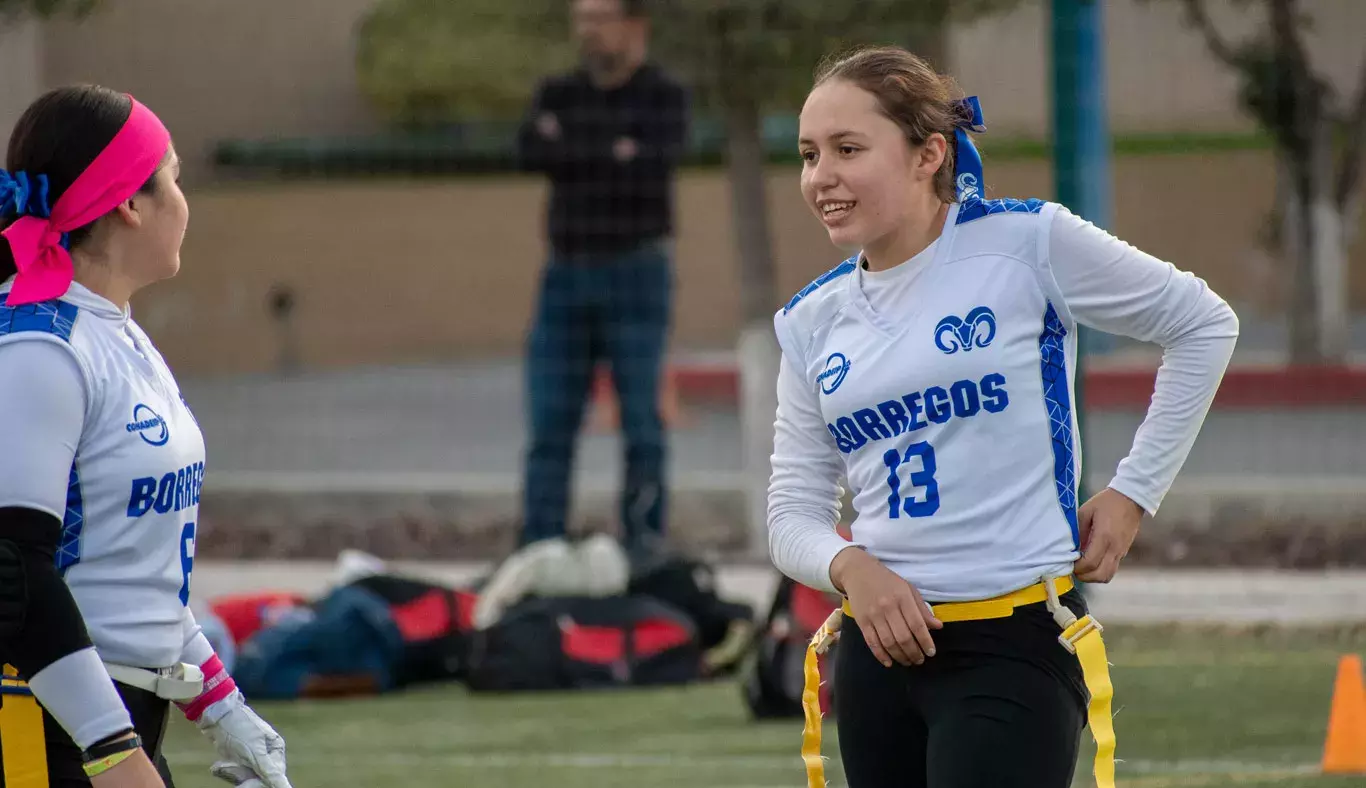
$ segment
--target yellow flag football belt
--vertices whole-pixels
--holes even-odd
[[[1089,693],[1088,724],[1097,746],[1093,770],[1097,788],[1114,788],[1114,758],[1116,738],[1112,722],[1113,688],[1100,624],[1090,614],[1078,619],[1058,598],[1074,587],[1071,579],[1065,577],[1043,582],[1002,596],[980,601],[932,605],[934,616],[944,623],[1011,617],[1016,607],[1044,602],[1062,629],[1059,640],[1063,647],[1078,657]],[[802,702],[805,719],[802,750],[809,788],[824,788],[826,784],[821,749],[821,717],[819,697],[820,678],[818,660],[838,638],[843,614],[853,616],[846,599],[842,607],[834,611],[812,638],[805,654]]]
[[[3,779],[0,783],[8,788],[45,788],[49,785],[42,711],[25,682],[19,679],[12,666],[4,665],[0,682],[0,740],[3,744]]]

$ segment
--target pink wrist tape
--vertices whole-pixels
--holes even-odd
[[[229,696],[236,688],[235,682],[224,667],[219,657],[215,654],[200,666],[204,676],[203,692],[188,703],[178,704],[187,719],[191,721],[197,721],[206,709],[211,705]]]

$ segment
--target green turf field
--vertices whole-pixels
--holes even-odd
[[[482,788],[772,788],[805,785],[798,751],[802,721],[756,724],[748,720],[735,683],[653,691],[529,696],[471,697],[457,687],[428,689],[375,699],[258,705],[289,741],[291,779],[296,788],[475,786]],[[1208,633],[1111,627],[1107,632],[1116,690],[1120,785],[1130,788],[1166,788],[1170,786],[1273,786],[1277,788],[1366,786],[1366,776],[1329,778],[1317,775],[1337,659],[1343,652],[1366,653],[1366,627],[1325,631],[1251,631]],[[177,719],[168,745],[178,787],[189,788],[222,785],[206,774],[213,752],[191,725]],[[843,785],[832,722],[826,722],[830,785]],[[1079,769],[1078,786],[1089,785],[1089,749]]]

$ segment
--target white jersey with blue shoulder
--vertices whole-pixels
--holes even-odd
[[[167,364],[128,312],[76,283],[58,300],[14,307],[3,304],[9,283],[0,288],[0,403],[7,412],[26,414],[8,425],[8,461],[0,461],[0,506],[24,506],[49,512],[63,521],[56,562],[78,605],[96,649],[103,661],[150,669],[174,666],[197,629],[187,607],[205,459],[204,439]]]
[[[778,568],[804,584],[830,590],[829,563],[848,544],[834,532],[843,478],[853,495],[853,541],[912,583],[931,603],[983,599],[1028,586],[1044,576],[1069,574],[1079,556],[1078,485],[1082,467],[1074,389],[1077,324],[1163,344],[1165,351],[1152,408],[1110,485],[1154,513],[1189,451],[1229,360],[1238,331],[1234,312],[1199,279],[1124,243],[1054,203],[1035,200],[983,200],[975,197],[951,206],[941,235],[924,253],[887,271],[867,272],[857,256],[840,264],[794,296],[774,317],[782,355],[769,507],[770,549]]]

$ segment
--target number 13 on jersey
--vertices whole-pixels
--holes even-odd
[[[927,517],[936,513],[939,507],[939,493],[935,475],[937,469],[933,447],[928,442],[917,442],[907,447],[904,454],[896,449],[890,449],[883,454],[883,461],[888,470],[887,480],[890,490],[888,497],[888,518],[897,520],[903,512],[910,517]],[[903,473],[907,478],[906,488],[903,494]],[[915,495],[917,488],[923,488],[923,495]]]

